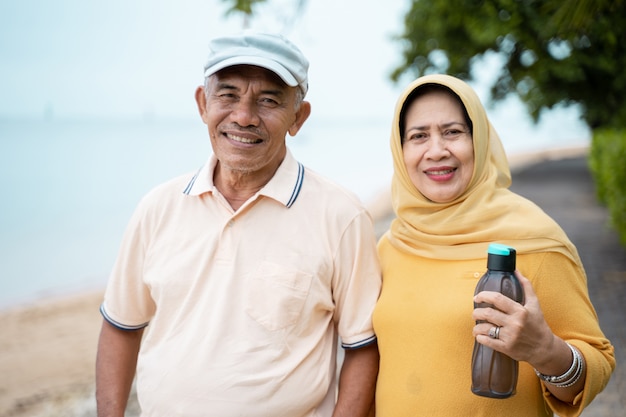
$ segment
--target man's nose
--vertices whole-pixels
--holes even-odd
[[[239,100],[235,105],[231,113],[231,119],[239,125],[242,126],[257,126],[259,123],[259,118],[257,110],[256,105],[252,100]]]

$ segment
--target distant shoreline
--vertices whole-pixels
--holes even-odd
[[[577,157],[587,155],[590,147],[586,145],[567,147],[557,147],[536,151],[517,152],[507,156],[512,173],[542,161]],[[100,288],[96,285],[85,284],[80,287],[67,290],[52,291],[48,290],[12,301],[7,301],[0,303],[0,314],[8,311],[35,306],[41,302],[47,302],[52,300],[63,299],[69,296],[80,296],[80,294],[97,292]],[[390,187],[386,187],[375,194],[375,197],[368,201],[363,202],[372,217],[375,227],[377,236],[381,235],[388,227],[393,217],[393,211],[391,203]]]

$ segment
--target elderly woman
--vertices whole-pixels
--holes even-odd
[[[429,416],[552,416],[577,416],[606,385],[615,366],[613,348],[600,329],[597,317],[588,295],[585,273],[576,249],[559,226],[533,203],[508,190],[511,178],[503,147],[476,93],[463,81],[447,75],[430,75],[418,79],[408,86],[398,101],[392,128],[391,143],[394,165],[392,200],[396,218],[378,244],[383,270],[383,289],[373,317],[381,356],[376,398],[376,417]],[[470,391],[472,351],[475,341],[520,361],[516,394],[506,399],[495,399],[475,395]],[[486,267],[487,248],[494,241],[517,249],[517,276],[526,292],[523,306],[496,292],[473,292]],[[493,308],[474,308],[474,302],[492,304]]]

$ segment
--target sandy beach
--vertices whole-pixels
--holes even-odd
[[[0,405],[0,416],[5,417],[48,416],[77,416],[82,414],[68,414],[67,410],[79,408],[79,402],[90,397],[93,391],[96,346],[101,318],[98,309],[102,296],[101,291],[84,294],[74,294],[69,296],[43,300],[2,311],[0,315]]]
[[[0,311],[0,399],[0,417],[50,417],[54,416],[73,417],[95,417],[94,382],[96,346],[101,320],[98,308],[102,298],[102,291],[93,291],[86,293],[52,298]],[[549,159],[583,155],[587,149],[578,148],[530,155],[522,155],[510,159],[513,170],[529,163]],[[376,221],[377,231],[381,232],[387,228],[391,218],[389,196],[384,192],[378,201],[369,204]]]

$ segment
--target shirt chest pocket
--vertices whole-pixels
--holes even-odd
[[[300,317],[309,292],[312,280],[312,275],[288,266],[267,262],[263,262],[258,269],[248,276],[246,288],[246,313],[257,322],[269,331],[276,331],[294,325]]]

